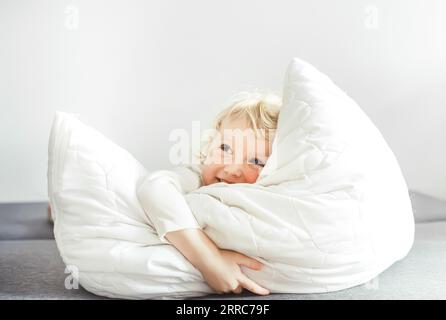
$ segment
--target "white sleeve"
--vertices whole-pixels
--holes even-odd
[[[187,193],[200,187],[204,184],[202,183],[201,170],[201,165],[190,165],[188,166],[179,166],[172,169],[172,173],[176,173],[176,177],[181,186],[183,193]]]
[[[138,198],[146,214],[152,223],[158,234],[160,239],[164,243],[170,243],[165,237],[165,233],[190,228],[201,228],[190,209],[184,197],[184,194],[201,186],[201,177],[199,167],[190,167],[179,167],[172,170],[160,170],[149,174],[142,182],[140,186],[138,186],[137,193]]]

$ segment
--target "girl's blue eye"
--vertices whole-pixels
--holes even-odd
[[[255,158],[251,160],[252,163],[259,166],[264,167],[265,165],[265,164],[256,158]]]
[[[229,145],[225,144],[221,144],[220,147],[221,150],[227,152],[231,152],[231,149]]]

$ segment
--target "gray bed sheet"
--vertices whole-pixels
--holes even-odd
[[[0,299],[106,299],[87,292],[81,287],[69,290],[65,288],[65,281],[68,274],[58,252],[46,215],[46,203],[38,204],[0,204]],[[446,204],[441,200],[431,201],[430,197],[419,194],[415,197],[411,193],[417,222],[414,246],[406,258],[396,263],[369,283],[345,290],[322,294],[273,294],[266,296],[259,296],[246,292],[238,295],[230,294],[199,297],[192,299],[215,299],[219,300],[232,299],[286,299],[301,300],[324,299],[328,300],[345,299],[446,299]]]

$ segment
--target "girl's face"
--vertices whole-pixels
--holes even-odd
[[[254,130],[248,127],[248,122],[244,119],[231,119],[228,117],[222,121],[220,129],[212,141],[206,158],[203,164],[202,171],[202,176],[204,185],[221,182],[230,183],[255,183],[270,154],[271,147],[270,143],[264,138],[255,136]],[[270,142],[274,139],[270,137]]]

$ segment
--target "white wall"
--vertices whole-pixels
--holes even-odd
[[[259,88],[281,90],[284,70],[294,55],[308,60],[325,72],[359,103],[380,129],[397,156],[410,188],[435,196],[446,199],[446,128],[446,47],[444,36],[446,29],[446,2],[439,0],[380,0],[247,1],[163,0],[149,1],[85,0],[0,0],[0,202],[38,201],[47,199],[46,180],[47,144],[50,127],[55,110],[80,113],[82,119],[128,150],[150,170],[168,167],[169,133],[174,127],[190,129],[192,120],[209,122],[230,95],[240,90]]]

